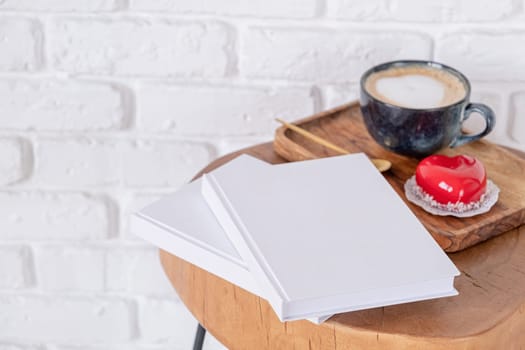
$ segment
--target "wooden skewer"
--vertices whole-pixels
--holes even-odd
[[[333,150],[342,154],[348,154],[351,153],[342,148],[324,139],[305,130],[295,125],[289,123],[281,119],[276,118],[276,120],[288,128],[298,133],[319,144]]]
[[[340,153],[341,154],[349,154],[350,152],[326,140],[303,129],[295,125],[289,123],[277,117],[275,120],[290,129],[319,144],[325,147]],[[371,160],[379,171],[383,172],[389,170],[391,167],[391,162],[387,160],[381,159],[371,159]]]

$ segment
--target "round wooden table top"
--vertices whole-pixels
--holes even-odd
[[[385,307],[336,315],[319,326],[306,321],[280,322],[266,301],[167,252],[161,251],[161,261],[167,275],[184,303],[204,327],[229,349],[408,349],[525,349],[525,236],[525,225],[461,252],[448,254],[462,274],[455,279],[455,287],[461,292],[458,296]],[[218,159],[201,172],[208,172],[243,152],[272,163],[280,163],[285,161],[275,154],[271,144],[267,143],[249,148]],[[343,274],[340,278],[352,278]]]

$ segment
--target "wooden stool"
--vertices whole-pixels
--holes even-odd
[[[455,283],[459,296],[372,309],[336,315],[321,325],[315,325],[307,321],[280,322],[266,301],[238,287],[164,251],[160,253],[161,261],[167,275],[184,303],[203,326],[229,349],[405,349],[525,349],[525,225],[506,233],[471,248],[449,255],[461,272]],[[202,172],[207,172],[242,153],[247,153],[272,163],[285,162],[273,152],[272,145],[268,143],[234,153],[213,162]],[[347,279],[352,276],[340,276]]]

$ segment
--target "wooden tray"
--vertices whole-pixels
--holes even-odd
[[[469,218],[442,217],[432,215],[406,200],[403,187],[407,179],[413,175],[419,160],[395,154],[382,148],[370,137],[363,122],[358,101],[297,121],[295,124],[340,146],[351,152],[364,152],[371,157],[389,159],[393,164],[393,168],[383,175],[421,221],[441,247],[448,252],[459,251],[519,226],[525,222],[525,161],[507,150],[484,140],[474,142],[458,148],[445,150],[439,153],[448,155],[465,154],[474,156],[484,163],[488,176],[500,189],[499,200],[489,212]],[[282,127],[276,130],[274,142],[274,149],[277,154],[290,161],[311,159],[336,155],[334,151],[318,145],[291,130]]]

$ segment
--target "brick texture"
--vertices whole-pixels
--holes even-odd
[[[0,116],[0,127],[7,129],[20,130],[55,130],[59,131],[70,130],[117,130],[125,126],[128,122],[129,115],[126,104],[129,99],[129,94],[123,89],[117,85],[93,83],[83,81],[79,82],[68,80],[33,79],[29,80],[11,79],[7,80],[0,80]]]
[[[159,141],[144,139],[133,143],[126,146],[122,154],[122,166],[124,181],[126,185],[134,187],[177,187],[190,180],[197,172],[214,158],[215,150],[210,145],[201,143],[187,142]]]
[[[147,139],[132,141],[121,141],[110,139],[89,138],[79,139],[54,139],[39,139],[36,155],[41,161],[35,169],[33,180],[35,184],[61,187],[96,186],[112,186],[125,184],[131,186],[144,187],[167,186],[179,186],[190,179],[194,173],[212,159],[213,150],[205,144]]]
[[[41,67],[43,58],[42,47],[43,35],[41,26],[38,22],[33,20],[4,17],[0,19],[0,53],[0,71],[15,71],[19,72],[26,71],[35,71]]]
[[[294,29],[251,27],[243,36],[244,55],[240,65],[241,74],[251,78],[267,78],[322,82],[340,82],[357,81],[358,77],[368,68],[373,65],[384,61],[409,57],[420,59],[430,59],[432,43],[428,36],[407,32],[371,32],[350,30]]]
[[[81,247],[66,247],[54,245],[52,246],[40,246],[35,249],[35,259],[36,273],[40,288],[46,291],[83,291],[102,291],[104,288],[104,280],[105,254],[104,250],[94,248],[85,246]]]
[[[78,193],[30,192],[7,191],[0,193],[0,227],[2,227],[2,239],[17,240],[29,239],[34,240],[50,240],[63,239],[70,240],[101,239],[107,237],[111,234],[111,222],[112,210],[111,206],[104,198]]]
[[[21,345],[6,344],[0,344],[0,350],[44,350],[46,349],[42,346]]]
[[[180,344],[181,348],[187,349],[191,348],[192,341],[183,335],[173,331],[174,328],[179,329],[188,324],[197,325],[195,320],[180,301],[166,300],[157,300],[151,299],[140,302],[139,313],[141,322],[139,324],[141,336],[144,341],[151,342],[166,342]]]
[[[24,179],[30,171],[31,163],[31,149],[29,144],[24,140],[20,138],[0,138],[0,185],[7,185]]]
[[[48,11],[59,12],[104,12],[116,10],[122,8],[124,4],[124,0],[78,0],[74,1],[54,0],[39,1],[25,0],[5,0],[0,3],[0,10],[21,11],[35,11],[44,12]]]
[[[95,299],[76,297],[54,299],[46,297],[0,296],[0,325],[0,339],[16,341],[20,340],[40,342],[51,342],[59,340],[66,342],[85,343],[99,342],[106,343],[116,343],[128,340],[134,336],[136,331],[133,326],[132,318],[134,314],[134,307],[126,301],[117,299]]]
[[[502,20],[513,17],[518,11],[519,5],[518,1],[506,0],[497,2],[489,0],[428,0],[423,2],[415,0],[377,0],[363,1],[338,0],[334,1],[328,1],[328,15],[335,18],[356,20],[357,21],[373,21],[388,20],[398,22],[464,22],[493,21]]]
[[[53,64],[56,69],[64,72],[100,74],[142,76],[147,75],[157,76],[220,77],[226,75],[231,64],[229,52],[233,44],[229,28],[224,24],[216,22],[205,22],[131,19],[116,21],[62,19],[53,23],[50,30],[53,39],[50,43],[50,50]]]
[[[516,58],[523,54],[524,48],[522,44],[525,39],[525,31],[521,32],[500,32],[466,33],[462,32],[446,34],[436,45],[436,59],[440,61],[447,62],[465,73],[470,79],[481,80],[514,80],[516,79],[525,80],[525,62]]]
[[[290,121],[358,99],[360,75],[373,64],[398,59],[434,59],[459,69],[472,81],[471,101],[488,104],[496,113],[497,125],[487,140],[525,151],[525,43],[525,3],[521,0],[367,0],[255,0],[251,1],[133,0],[0,0],[0,350],[183,350],[191,347],[197,323],[184,307],[161,269],[157,248],[129,233],[129,217],[136,210],[176,189],[216,157],[247,146],[272,140],[276,116]],[[475,113],[465,124],[465,128],[475,133],[485,126]],[[205,349],[224,349],[208,332]]]
[[[513,140],[517,142],[522,145],[525,144],[525,121],[524,117],[525,113],[525,92],[519,92],[512,96],[511,120],[510,122],[509,133]]]
[[[31,257],[31,253],[28,247],[15,245],[0,245],[0,289],[18,289],[31,286],[34,282],[33,269],[33,262]]]
[[[248,2],[229,0],[201,1],[177,0],[130,0],[130,6],[132,10],[143,11],[166,11],[178,13],[192,13],[221,14],[247,16],[268,17],[301,18],[309,18],[313,17],[317,14],[320,1],[314,0],[304,0],[299,3],[295,0],[255,0]]]
[[[295,119],[314,113],[314,103],[309,88],[233,87],[179,86],[153,85],[141,88],[139,95],[139,120],[138,124],[141,129],[153,132],[166,132],[182,135],[204,135],[208,136],[270,134],[276,126],[274,118],[278,116],[287,119]],[[197,105],[194,101],[201,101]]]
[[[359,84],[345,84],[341,85],[329,85],[324,88],[322,92],[323,100],[323,109],[328,109],[336,107],[359,99]]]
[[[114,292],[126,292],[143,295],[155,295],[174,296],[173,288],[163,273],[161,269],[158,250],[148,246],[148,248],[133,248],[113,250],[107,255],[106,285],[108,290]]]

